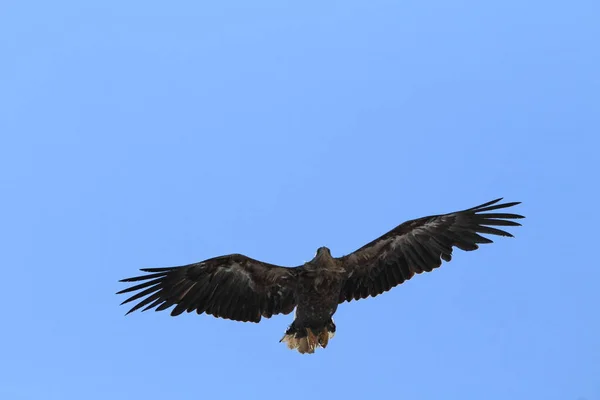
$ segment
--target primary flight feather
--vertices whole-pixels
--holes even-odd
[[[387,233],[346,256],[334,258],[327,247],[320,247],[312,261],[291,268],[266,263],[238,254],[224,255],[192,264],[174,267],[141,269],[148,274],[121,280],[135,283],[117,294],[139,291],[121,304],[139,300],[127,314],[139,309],[160,311],[175,306],[171,312],[172,316],[194,311],[237,321],[256,322],[277,314],[288,314],[296,309],[295,317],[281,341],[302,353],[313,353],[317,347],[326,347],[336,330],[332,317],[340,303],[376,296],[410,279],[417,274],[440,267],[443,261],[451,261],[453,246],[466,251],[476,250],[479,244],[493,243],[481,234],[513,237],[510,233],[496,227],[521,226],[513,220],[524,218],[520,215],[495,211],[515,206],[520,202],[498,203],[503,199],[498,199],[459,212],[429,216],[404,222]]]

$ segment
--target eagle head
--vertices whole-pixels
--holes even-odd
[[[325,255],[331,257],[330,249],[327,249],[329,248],[323,246],[323,247],[318,248],[316,252],[315,258],[318,258]]]

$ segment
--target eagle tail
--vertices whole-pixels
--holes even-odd
[[[280,341],[286,343],[287,347],[292,350],[296,350],[302,354],[310,354],[314,353],[316,348],[319,347],[326,348],[330,339],[334,337],[336,328],[332,318],[329,323],[318,329],[308,327],[298,328],[292,323]]]

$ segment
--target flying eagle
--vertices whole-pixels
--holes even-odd
[[[258,323],[262,317],[268,318],[277,314],[288,314],[296,308],[295,317],[280,341],[302,353],[313,353],[318,346],[325,348],[337,329],[332,318],[340,303],[379,295],[425,271],[429,272],[441,266],[442,260],[451,262],[453,247],[468,251],[476,250],[478,245],[493,242],[479,234],[487,234],[512,237],[510,233],[492,226],[520,226],[514,219],[525,218],[520,215],[493,211],[514,206],[521,202],[498,204],[500,198],[472,208],[452,213],[429,216],[404,222],[392,230],[350,254],[335,259],[327,247],[320,247],[311,261],[292,268],[270,264],[238,254],[225,255],[178,267],[141,269],[149,274],[121,280],[121,282],[142,282],[117,293],[139,292],[125,300],[122,304],[141,299],[127,314],[144,307],[143,311],[154,308],[159,312],[175,305],[171,316],[194,311],[232,320]]]

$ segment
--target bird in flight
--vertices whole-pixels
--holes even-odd
[[[295,318],[280,341],[303,354],[313,353],[317,347],[325,348],[337,329],[332,318],[339,304],[379,295],[423,272],[429,272],[441,266],[442,261],[451,262],[453,247],[468,251],[477,250],[479,244],[493,243],[484,234],[512,237],[510,233],[495,227],[521,226],[513,220],[524,218],[520,215],[496,211],[514,206],[521,202],[500,203],[501,198],[462,211],[423,217],[405,222],[357,250],[342,257],[333,257],[328,247],[320,247],[312,260],[296,267],[287,267],[270,264],[239,254],[224,255],[192,264],[174,267],[141,269],[145,275],[124,279],[119,282],[141,282],[116,293],[121,294],[139,291],[121,304],[139,300],[127,314],[144,307],[142,311],[155,308],[158,312],[174,306],[171,316],[194,311],[232,320],[258,323],[262,317],[268,318],[278,314],[287,315],[295,309]]]

